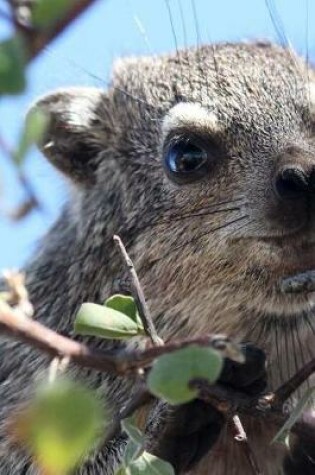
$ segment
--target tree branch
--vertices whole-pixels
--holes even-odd
[[[202,346],[217,348],[218,339],[217,335],[210,335],[206,337],[179,341],[170,342],[163,346],[150,347],[143,350],[130,350],[126,349],[112,350],[95,350],[84,344],[61,335],[45,326],[38,321],[28,318],[20,310],[11,308],[6,302],[0,300],[0,332],[20,341],[23,341],[53,357],[58,357],[63,356],[68,357],[75,363],[83,367],[87,367],[106,372],[118,375],[133,375],[137,374],[140,368],[145,368],[152,364],[153,360],[160,356],[194,344]],[[224,338],[221,335],[220,342]],[[223,357],[226,353],[223,349]]]
[[[285,401],[315,372],[315,357],[311,361],[306,364],[294,375],[287,381],[276,390],[273,396],[272,404],[274,407],[278,405],[278,406],[282,406]]]
[[[29,9],[31,18],[31,12],[32,4],[26,5],[19,1],[11,2],[12,13],[15,23],[17,29],[23,37],[25,41],[28,54],[27,58],[28,62],[32,61],[42,50],[58,36],[83,13],[88,8],[97,1],[95,0],[76,0],[65,14],[48,29],[36,29],[21,20],[19,13],[19,8]]]

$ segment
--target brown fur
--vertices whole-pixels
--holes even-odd
[[[58,92],[39,101],[39,105],[50,112],[52,122],[43,147],[44,154],[71,180],[71,196],[59,220],[43,241],[43,245],[27,269],[28,285],[37,318],[58,331],[71,335],[74,315],[82,301],[101,302],[116,286],[113,281],[122,275],[121,260],[113,246],[112,237],[115,232],[121,235],[135,263],[151,310],[163,338],[190,336],[212,332],[223,332],[239,340],[251,340],[267,352],[270,388],[277,386],[314,355],[314,295],[284,296],[278,290],[279,280],[283,277],[315,266],[314,239],[314,215],[299,201],[287,203],[276,198],[271,184],[281,165],[293,162],[302,166],[308,173],[315,164],[312,110],[307,69],[291,51],[268,44],[224,44],[180,51],[177,55],[125,60],[116,65],[112,84],[107,91],[74,89]],[[179,102],[192,103],[203,108],[203,117],[211,116],[210,123],[182,120],[181,131],[194,129],[203,137],[213,139],[220,145],[221,156],[210,175],[196,184],[178,186],[168,179],[162,165],[163,136],[174,106]],[[18,343],[4,343],[1,364],[1,419],[28,393],[30,384],[47,368],[48,359]],[[227,428],[217,445],[192,473],[200,475],[246,474],[251,472]],[[244,421],[266,475],[280,474],[283,448],[269,445],[274,429],[255,422]],[[86,380],[102,394],[106,392],[117,406],[131,393],[117,382],[95,372],[75,370],[77,375]],[[7,438],[1,428],[0,474],[33,474],[24,457],[8,449]],[[111,473],[118,459],[119,447],[118,441],[77,471],[82,474]],[[91,339],[94,345],[107,344]]]

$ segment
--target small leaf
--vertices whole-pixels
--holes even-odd
[[[105,302],[105,306],[113,309],[125,314],[138,324],[139,329],[143,330],[143,325],[139,316],[136,304],[132,296],[119,294],[115,294],[107,299]]]
[[[92,449],[101,434],[104,424],[104,414],[100,403],[92,392],[76,383],[64,380],[60,380],[40,390],[31,402],[29,406],[16,415],[14,421],[11,425],[11,431],[16,441],[20,442],[29,449],[35,460],[44,472],[65,474],[79,463],[88,451]]]
[[[301,399],[300,399],[290,415],[288,419],[281,428],[273,439],[271,443],[275,443],[276,442],[288,445],[289,440],[289,436],[291,429],[295,423],[302,414],[305,407],[315,392],[315,387],[310,387],[305,393]]]
[[[133,419],[133,417],[130,417],[123,420],[122,420],[121,424],[123,429],[128,435],[131,440],[135,443],[141,446],[144,442],[144,435],[141,431],[137,426]]]
[[[22,134],[21,135],[17,149],[13,154],[14,162],[19,166],[21,165],[25,157],[31,146],[35,143],[40,142],[43,136],[48,125],[48,116],[41,110],[36,108],[31,110],[27,116]]]
[[[175,475],[175,472],[172,466],[167,462],[145,451],[137,459],[133,461],[126,467],[125,472],[126,475]]]
[[[125,339],[137,335],[139,331],[137,323],[126,315],[113,309],[92,303],[84,303],[77,313],[74,326],[75,332],[84,335],[90,335],[112,339]]]
[[[154,363],[147,380],[150,391],[158,397],[162,398],[172,405],[181,404],[189,401],[193,399],[197,396],[197,390],[189,387],[189,382],[195,379],[203,379],[210,383],[214,383],[220,375],[223,364],[223,358],[218,352],[210,348],[202,347],[195,345],[190,346],[161,356]]]
[[[32,23],[35,27],[40,28],[46,29],[53,26],[56,22],[65,15],[70,8],[75,2],[75,0],[37,0],[37,2],[35,3],[32,15]]]
[[[17,94],[24,91],[26,84],[25,72],[24,71],[26,63],[26,53],[22,38],[17,35],[0,43],[0,94]]]
[[[139,446],[138,444],[131,440],[129,440],[126,446],[123,456],[123,464],[125,467],[127,466],[134,460],[138,457],[142,450],[142,446]]]

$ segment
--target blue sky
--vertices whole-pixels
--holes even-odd
[[[35,98],[56,88],[77,85],[106,87],[112,63],[117,57],[172,51],[175,45],[165,0],[98,0],[93,7],[76,22],[35,61],[28,70],[29,87],[23,96],[3,99],[0,104],[0,134],[10,146],[14,144],[19,133],[25,112]],[[23,195],[5,156],[0,151],[0,268],[20,267],[34,250],[38,241],[56,217],[67,195],[65,183],[44,160],[36,150],[29,154],[25,166],[26,175],[30,178],[43,206],[42,211],[36,211],[19,223],[11,223],[1,211],[8,211],[23,199]],[[256,39],[278,39],[264,0],[195,0],[201,42]],[[286,33],[295,49],[305,55],[307,44],[312,58],[315,52],[315,2],[308,0],[272,0],[277,7]],[[170,0],[178,45],[196,44],[197,38],[191,0],[174,0]],[[8,36],[9,28],[0,17],[0,40]],[[182,5],[185,27],[182,23],[178,7],[179,1]],[[0,9],[6,3],[0,0]],[[307,28],[307,11],[309,28]]]

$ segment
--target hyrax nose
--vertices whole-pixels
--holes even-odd
[[[288,199],[292,200],[297,199],[305,198],[309,193],[312,186],[311,181],[311,174],[304,169],[301,165],[295,164],[290,164],[281,167],[276,173],[273,184],[276,195],[281,199],[287,200]]]

